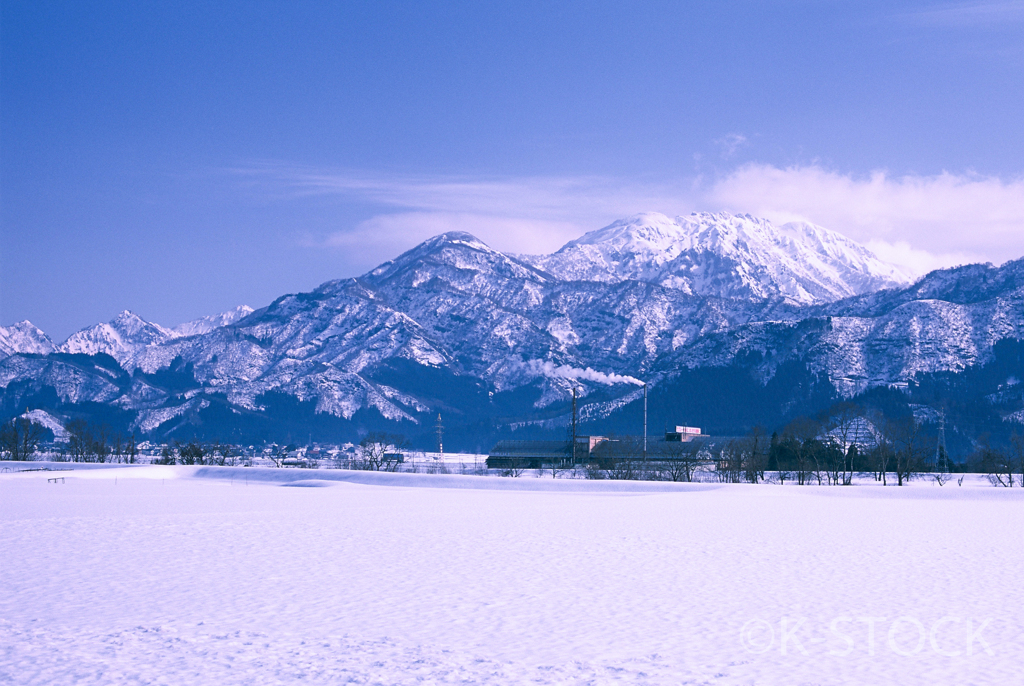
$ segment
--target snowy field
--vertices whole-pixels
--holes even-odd
[[[322,471],[277,470],[146,466],[0,474],[0,683],[25,684],[782,684],[1024,684],[1024,544],[1024,490],[916,481],[910,488],[624,483]]]

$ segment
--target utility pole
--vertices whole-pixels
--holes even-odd
[[[443,427],[441,415],[439,412],[437,419],[435,428],[437,436],[438,449],[439,457],[443,457]]]
[[[572,388],[572,406],[571,410],[572,414],[572,433],[571,456],[573,465],[576,464],[577,438],[577,389],[575,385]]]
[[[646,382],[643,385],[644,410],[643,431],[643,458],[646,463],[647,457],[647,435],[648,403],[648,388]]]
[[[943,411],[940,415],[939,431],[935,457],[935,469],[937,473],[943,474],[949,472],[948,455],[946,447],[945,434],[945,416]]]

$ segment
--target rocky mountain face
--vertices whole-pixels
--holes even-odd
[[[649,214],[627,219],[573,241],[549,256],[519,256],[500,253],[469,234],[452,232],[435,237],[358,278],[327,282],[311,292],[284,296],[258,311],[243,308],[168,330],[125,312],[111,322],[81,331],[56,348],[20,342],[0,364],[4,412],[24,411],[27,403],[57,415],[97,402],[133,430],[160,436],[196,432],[260,436],[283,432],[345,440],[376,428],[398,428],[425,441],[439,412],[455,436],[472,437],[485,449],[496,434],[564,431],[572,386],[583,396],[581,415],[595,430],[629,432],[637,419],[640,378],[648,384],[664,423],[696,423],[733,432],[757,422],[780,421],[877,388],[908,387],[924,374],[960,373],[995,361],[999,341],[1020,339],[1024,318],[1024,260],[1002,266],[974,265],[931,273],[916,283],[860,246],[820,227],[790,224],[780,227],[746,216],[700,214],[675,219]],[[37,331],[18,334],[17,340],[49,340]]]

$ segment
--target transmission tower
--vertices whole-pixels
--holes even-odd
[[[435,429],[437,436],[437,440],[438,450],[439,456],[443,456],[443,426],[441,414],[439,412],[437,419]]]
[[[948,473],[949,469],[948,456],[945,438],[945,417],[944,413],[940,413],[940,417],[938,437],[935,456],[935,471],[938,473]]]

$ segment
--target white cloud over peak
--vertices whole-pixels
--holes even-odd
[[[760,164],[747,164],[714,183],[708,190],[707,201],[712,205],[766,217],[775,221],[805,220],[830,228],[871,247],[883,258],[912,268],[919,273],[934,268],[975,261],[1003,262],[1024,255],[1024,180],[1004,181],[999,178],[946,173],[930,176],[893,176],[879,170],[863,177],[839,173],[816,166],[782,168]]]
[[[453,177],[393,176],[297,169],[267,168],[246,171],[285,188],[288,195],[297,199],[310,194],[340,195],[378,207],[372,217],[328,236],[306,236],[305,244],[341,248],[368,268],[446,230],[468,231],[499,250],[522,253],[548,253],[586,232],[645,210],[673,215],[701,211],[725,211],[763,216],[776,222],[807,221],[835,230],[871,248],[882,258],[920,274],[935,268],[979,261],[1001,262],[1024,256],[1024,179],[1008,180],[971,174],[893,175],[880,170],[864,175],[845,174],[816,165],[781,167],[765,164],[747,164],[716,178],[692,177],[643,184],[606,177],[531,177],[482,179]]]

